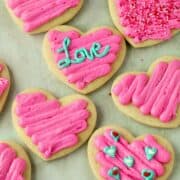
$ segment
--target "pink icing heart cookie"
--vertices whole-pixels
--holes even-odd
[[[0,141],[0,179],[3,180],[30,180],[31,178],[31,166],[30,161],[26,153],[22,147],[17,144],[13,142],[7,141]]]
[[[99,129],[93,134],[89,141],[88,146],[88,156],[91,168],[92,168],[93,172],[98,180],[154,180],[163,180],[168,179],[172,171],[174,164],[174,151],[170,143],[165,139],[159,136],[149,134],[140,136],[136,138],[131,135],[127,130],[120,127],[114,126],[108,126]]]
[[[121,65],[125,56],[126,51],[126,47],[125,42],[122,36],[115,30],[111,28],[105,27],[94,29],[86,33],[81,33],[78,29],[68,26],[61,26],[56,28],[49,31],[45,37],[43,45],[43,53],[47,63],[50,69],[55,74],[58,79],[77,91],[84,94],[90,93],[101,86],[111,78]]]
[[[0,112],[2,111],[8,95],[10,87],[10,77],[8,69],[4,62],[0,60]]]
[[[147,73],[143,72],[139,73],[132,72],[123,74],[118,77],[115,81],[112,87],[112,96],[115,103],[119,110],[131,117],[139,122],[152,126],[156,127],[169,128],[174,128],[180,125],[180,110],[179,106],[180,102],[180,58],[176,57],[167,56],[159,58],[156,62],[152,64],[148,72]]]
[[[132,46],[136,48],[149,46],[157,44],[161,42],[169,39],[180,31],[180,16],[179,14],[180,4],[179,0],[127,0],[109,0],[109,6],[111,15],[114,23],[121,33],[123,33],[126,39]]]
[[[52,160],[66,155],[72,152],[81,146],[88,138],[92,132],[95,127],[96,123],[96,109],[94,105],[91,100],[84,96],[78,95],[73,95],[65,97],[59,100],[54,97],[49,93],[43,90],[35,89],[29,89],[21,93],[16,96],[12,109],[13,123],[17,132],[23,140],[28,147],[36,154],[44,160]]]
[[[6,0],[6,6],[11,16],[18,26],[20,26],[22,30],[26,32],[31,34],[35,34],[47,31],[52,28],[60,24],[63,24],[68,21],[72,19],[78,12],[81,8],[83,4],[84,0],[38,0],[38,2],[35,0]]]

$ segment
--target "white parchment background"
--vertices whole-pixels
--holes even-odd
[[[41,50],[42,41],[44,34],[35,36],[30,36],[23,33],[18,29],[9,16],[4,6],[3,0],[0,0],[0,58],[4,59],[11,71],[12,81],[13,81],[11,91],[4,112],[0,114],[0,139],[9,139],[14,140],[24,145],[18,137],[12,126],[11,113],[11,104],[16,94],[26,88],[33,87],[43,88],[50,91],[59,98],[75,92],[62,83],[59,83],[53,75],[49,71],[42,57]],[[104,125],[116,123],[128,129],[136,136],[146,133],[154,133],[166,137],[174,146],[176,153],[176,164],[172,175],[171,180],[180,180],[180,142],[180,127],[172,130],[160,129],[153,128],[139,124],[124,115],[116,109],[109,94],[112,83],[112,78],[110,81],[96,92],[89,95],[96,104],[98,113],[98,122],[97,127]],[[33,166],[32,173],[32,180],[91,180],[95,179],[89,166],[86,151],[86,144],[68,156],[49,163],[44,162],[33,154],[25,147],[30,157]],[[153,47],[140,49],[135,49],[129,46],[124,65],[114,77],[114,78],[119,74],[126,71],[145,71],[154,60],[159,57],[165,55],[171,55],[180,56],[180,34],[169,41]],[[69,24],[73,25],[84,31],[88,30],[90,28],[103,25],[113,26],[109,13],[106,0],[85,0],[85,4],[81,11]]]

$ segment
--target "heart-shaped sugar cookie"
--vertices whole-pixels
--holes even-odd
[[[142,73],[131,72],[123,74],[118,77],[113,84],[112,89],[112,96],[115,103],[119,110],[131,117],[135,120],[144,124],[156,127],[167,128],[174,128],[180,125],[180,110],[179,106],[180,100],[180,58],[176,57],[166,56],[167,57],[162,57],[152,64],[148,72],[140,72]]]
[[[81,146],[88,138],[92,132],[96,124],[96,109],[94,105],[91,100],[84,96],[78,95],[73,95],[65,97],[59,100],[55,98],[49,93],[43,90],[35,89],[29,89],[17,95],[12,108],[13,123],[17,132],[20,136],[26,145],[36,154],[40,157],[45,160],[52,160],[66,155],[72,152]]]
[[[21,27],[22,30],[26,32],[31,34],[35,34],[47,31],[52,28],[60,24],[64,24],[66,22],[72,19],[78,12],[81,8],[83,4],[84,0],[38,0],[38,2],[35,0],[6,0],[6,6],[11,16],[17,25]]]
[[[15,143],[10,141],[0,141],[0,179],[5,180],[31,180],[31,164],[27,154],[26,153],[22,147]]]
[[[63,26],[55,28],[49,31],[45,37],[43,45],[43,53],[47,63],[50,69],[55,74],[58,79],[77,91],[81,93],[86,94],[91,92],[100,87],[113,76],[114,73],[118,70],[122,63],[125,56],[126,51],[126,47],[125,42],[123,38],[116,30],[106,27],[97,28],[90,31],[84,34],[77,29],[69,26]]]
[[[128,131],[120,127],[116,126],[107,126],[96,130],[90,139],[88,145],[88,154],[89,162],[95,176],[99,180],[130,180],[134,179],[145,180],[166,180],[170,175],[172,171],[174,164],[174,151],[170,143],[165,139],[159,136],[147,134],[136,138],[131,135]],[[148,159],[145,150],[147,147],[156,149],[156,154],[151,158],[153,159]],[[109,147],[113,147],[117,149],[116,150],[114,156],[110,156],[105,150]],[[120,138],[117,142],[111,135],[113,132],[118,133]]]
[[[179,12],[180,4],[179,0],[151,0],[153,1],[145,0],[108,0],[109,4],[110,13],[112,17],[114,24],[125,37],[128,42],[134,47],[136,48],[150,46],[157,44],[161,42],[169,39],[180,31],[180,19]]]
[[[10,87],[10,77],[8,69],[4,62],[1,59],[0,61],[0,112],[2,111],[5,103],[7,99]]]

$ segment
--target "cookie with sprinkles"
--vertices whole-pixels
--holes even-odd
[[[142,47],[151,46],[170,39],[179,32],[180,28],[180,11],[179,13],[180,5],[180,1],[178,0],[121,0],[109,0],[109,7],[111,16],[115,25],[119,30],[124,35],[126,39],[133,47],[138,48]]]
[[[6,0],[6,6],[12,18],[15,22],[23,31],[31,34],[35,34],[48,31],[50,29],[60,24],[63,24],[70,20],[78,13],[81,8],[83,4],[84,0],[37,0],[39,1],[33,0]]]
[[[172,146],[167,140],[162,137],[156,135],[150,134],[143,135],[138,137],[135,137],[125,129],[117,126],[110,125],[110,126],[103,127],[95,131],[88,143],[88,157],[91,168],[97,180],[130,180],[134,179],[141,180],[163,180],[168,179],[173,169],[175,157],[174,158],[175,154]],[[118,133],[118,141],[116,138]],[[115,137],[111,135],[116,134]]]

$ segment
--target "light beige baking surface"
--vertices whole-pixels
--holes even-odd
[[[122,74],[116,78],[113,84],[111,92],[112,92],[112,97],[116,106],[118,107],[118,109],[135,120],[139,122],[150,126],[164,128],[174,128],[179,126],[180,124],[180,107],[178,107],[176,115],[176,118],[167,123],[164,123],[159,120],[159,119],[149,115],[144,115],[140,112],[139,108],[136,107],[131,104],[127,105],[123,105],[119,102],[119,98],[113,92],[113,88],[128,74],[136,74],[147,73],[148,76],[152,76],[151,75],[156,66],[159,62],[168,62],[168,63],[174,60],[179,60],[180,62],[180,57],[166,56],[165,56],[157,59],[150,67],[148,71],[149,72],[127,72],[123,74]]]
[[[45,24],[30,32],[27,33],[31,34],[37,34],[43,32],[45,32],[54,27],[60,24],[63,24],[67,22],[73,18],[80,10],[83,4],[84,0],[80,0],[80,1],[79,5],[74,8],[71,8],[64,13],[59,17],[52,20]],[[17,27],[18,25],[23,32],[24,30],[24,22],[19,18],[14,15],[13,11],[9,8],[7,4],[7,0],[4,0],[6,5],[6,7],[10,15],[14,21],[17,25]]]
[[[91,168],[94,173],[96,178],[99,180],[104,180],[104,178],[102,178],[99,172],[100,172],[100,167],[101,167],[99,163],[97,163],[96,159],[96,155],[98,151],[96,147],[95,149],[94,141],[97,136],[104,134],[104,133],[108,128],[117,132],[122,136],[130,143],[131,143],[135,140],[142,139],[147,135],[142,135],[138,137],[135,138],[130,132],[125,129],[121,127],[118,127],[118,125],[109,125],[111,126],[107,126],[100,128],[94,132],[90,139],[88,143],[88,150],[87,148],[88,157]],[[171,161],[168,163],[164,165],[165,170],[165,174],[162,176],[156,179],[157,180],[167,180],[173,170],[175,157],[175,154],[172,146],[167,140],[160,136],[154,135],[152,134],[156,139],[159,144],[160,144],[165,148],[171,153]]]
[[[0,72],[0,78],[5,78],[9,81],[9,85],[7,89],[5,91],[0,97],[0,112],[4,111],[3,110],[4,105],[5,106],[6,101],[8,97],[9,92],[11,84],[10,80],[10,76],[8,68],[4,62],[4,60],[3,62],[0,58],[0,65],[3,65],[3,70],[4,71]]]
[[[46,159],[38,149],[38,147],[33,143],[31,138],[25,134],[25,133],[24,129],[20,127],[18,123],[19,119],[19,118],[16,114],[16,99],[14,102],[12,108],[12,112],[13,122],[14,126],[17,131],[18,134],[22,139],[27,146],[36,154],[44,160],[48,161],[49,160],[53,160],[62,157],[71,153],[77,149],[84,143],[85,143],[91,134],[94,129],[96,125],[96,121],[97,117],[96,109],[92,101],[88,98],[84,96],[76,94],[68,96],[58,99],[62,106],[68,105],[76,100],[81,99],[82,99],[89,103],[88,104],[87,108],[91,115],[90,116],[87,121],[88,122],[88,126],[86,130],[78,134],[78,137],[79,141],[75,146],[68,148],[64,149],[50,157],[51,158]],[[44,90],[36,89],[28,89],[20,93],[21,94],[41,93],[45,95],[49,100],[52,99],[57,99],[50,93]]]
[[[1,143],[9,145],[13,150],[15,150],[17,157],[21,158],[26,161],[26,169],[23,175],[24,179],[25,180],[31,180],[31,163],[27,154],[23,148],[19,145],[16,143],[12,141],[7,141],[8,140],[4,141],[0,141],[0,145]]]
[[[50,43],[48,42],[48,38],[46,34],[43,44],[43,54],[47,64],[48,64],[49,68],[55,75],[58,79],[77,91],[83,94],[87,94],[99,88],[104,84],[115,74],[122,64],[125,57],[126,51],[126,45],[124,39],[120,33],[116,30],[108,27],[101,27],[95,28],[85,33],[82,32],[76,28],[68,26],[60,26],[53,29],[63,32],[65,32],[73,30],[78,32],[83,35],[85,35],[90,33],[95,32],[100,29],[104,28],[109,29],[114,33],[112,34],[116,34],[122,37],[121,46],[121,48],[118,54],[117,55],[116,61],[112,64],[112,71],[107,75],[96,80],[92,82],[87,86],[83,89],[78,89],[75,84],[69,83],[67,79],[59,69],[56,63],[55,62],[52,51],[51,50]]]
[[[126,35],[125,34],[125,28],[121,25],[119,16],[118,15],[117,8],[115,2],[117,0],[108,0],[110,13],[112,17],[112,19],[115,25],[124,36],[129,43],[134,47],[137,48],[146,47],[158,44],[164,41],[160,40],[147,40],[143,42],[139,43],[134,43],[133,39],[129,37]],[[176,35],[179,31],[180,30],[173,30],[172,32],[172,36]]]
[[[36,87],[48,90],[53,93],[56,97],[63,97],[74,93],[76,92],[63,83],[60,83],[49,70],[42,56],[42,42],[45,34],[30,36],[20,31],[9,16],[2,0],[0,0],[0,58],[3,59],[9,68],[12,82],[8,100],[4,108],[4,112],[0,114],[0,139],[11,139],[24,146],[30,157],[32,164],[32,180],[60,180],[96,180],[89,165],[86,150],[86,143],[69,155],[50,162],[45,162],[38,157],[27,148],[17,134],[12,123],[11,111],[12,103],[16,95],[16,94],[29,87]],[[180,42],[180,34],[178,34],[170,40],[152,47],[136,49],[129,45],[127,47],[128,50],[123,64],[116,74],[105,84],[98,90],[88,95],[94,102],[97,108],[97,128],[109,124],[114,124],[121,125],[137,136],[140,135],[150,133],[161,135],[171,142],[176,152],[176,163],[170,180],[179,180],[180,174],[180,145],[179,141],[180,133],[180,127],[173,129],[153,128],[134,121],[116,108],[110,94],[113,81],[119,74],[127,72],[138,71],[146,71],[153,62],[154,60],[167,54],[169,55],[180,56],[179,46]],[[78,28],[85,32],[94,27],[103,26],[109,26],[114,27],[112,21],[108,8],[108,1],[104,0],[86,0],[81,10],[77,15],[69,24],[70,25]]]

